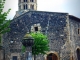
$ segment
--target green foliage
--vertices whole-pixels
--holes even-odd
[[[34,39],[34,44],[32,48],[32,53],[33,55],[44,54],[47,52],[45,51],[49,51],[49,45],[48,44],[49,42],[46,35],[44,35],[40,32],[35,32],[31,33],[31,35]]]
[[[7,12],[3,12],[5,1],[1,0],[0,1],[0,44],[1,42],[1,34],[3,34],[9,31],[10,31],[9,24],[10,26],[10,20],[5,20],[7,19],[7,15],[8,15],[11,9],[10,10],[9,8]]]
[[[41,32],[33,32],[35,33],[31,33],[31,34],[34,39],[34,44],[32,48],[32,51],[33,55],[44,54],[45,54],[45,52],[49,50],[48,41],[47,36],[42,34]]]

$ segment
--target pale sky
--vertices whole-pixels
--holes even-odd
[[[79,18],[80,18],[80,0],[37,0],[37,10],[40,11],[54,12],[58,12],[69,13],[71,15],[73,15]],[[13,18],[15,14],[18,9],[18,0],[6,0],[5,6],[4,7],[4,11],[7,11],[10,7],[11,9],[10,13],[9,13],[7,18],[10,19],[12,19]]]

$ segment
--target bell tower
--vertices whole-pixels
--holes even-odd
[[[37,8],[37,0],[18,0],[18,11],[16,11],[16,15],[13,17],[15,18],[26,12],[30,11],[34,11],[35,10],[36,12]]]
[[[37,0],[18,0],[18,10],[20,11],[25,10],[29,10],[27,11],[32,10],[37,10]]]

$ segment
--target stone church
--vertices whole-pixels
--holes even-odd
[[[25,57],[26,59],[26,54],[24,53],[23,55],[21,52],[21,48],[22,42],[21,42],[24,36],[28,31],[31,32],[40,31],[44,34],[46,34],[49,40],[49,43],[50,51],[47,51],[45,55],[37,55],[36,60],[80,60],[80,18],[78,18],[74,16],[67,14],[69,13],[55,12],[41,11],[37,11],[37,0],[18,0],[18,11],[16,11],[16,15],[14,16],[13,20],[11,20],[10,28],[11,28],[10,32],[7,33],[3,35],[3,44],[5,51],[5,60],[26,60]]]

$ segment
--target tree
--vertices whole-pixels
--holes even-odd
[[[1,0],[0,1],[0,46],[1,44],[1,35],[9,31],[10,31],[9,24],[10,26],[10,20],[6,20],[7,18],[7,16],[11,9],[7,9],[9,10],[7,12],[3,12],[5,1]]]
[[[46,54],[46,51],[49,51],[49,44],[48,46],[49,40],[48,41],[47,36],[42,34],[41,32],[35,32],[31,33],[31,35],[34,39],[34,45],[32,47],[32,53],[34,56],[34,60],[35,60],[36,55],[41,54]],[[24,51],[24,50],[26,47],[22,50]]]

